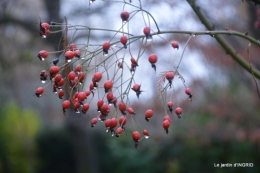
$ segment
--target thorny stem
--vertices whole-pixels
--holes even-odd
[[[193,10],[200,20],[210,32],[208,32],[214,34],[216,39],[218,42],[227,53],[245,69],[250,73],[251,73],[251,69],[247,62],[238,54],[236,52],[220,35],[217,35],[217,34],[221,34],[217,31],[212,31],[214,30],[214,26],[202,12],[198,6],[196,5],[195,0],[187,0]],[[250,37],[245,34],[244,34],[237,32],[231,31],[227,31],[232,35],[236,35],[240,37],[244,38],[248,40],[252,43],[257,45],[260,46],[260,42],[259,42],[251,37]],[[256,78],[260,79],[260,72],[257,70],[252,68],[252,72],[255,76]],[[227,34],[226,33],[222,33],[223,34]],[[215,34],[215,32],[217,33]]]

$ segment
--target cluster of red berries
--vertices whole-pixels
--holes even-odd
[[[103,88],[105,94],[103,98],[98,100],[96,104],[97,108],[96,109],[98,113],[96,117],[92,118],[90,123],[93,128],[99,121],[104,123],[106,132],[110,132],[112,136],[119,137],[125,129],[125,126],[128,121],[129,117],[135,118],[134,117],[136,113],[132,107],[127,105],[127,102],[124,102],[124,97],[118,96],[114,93],[114,79],[110,80],[108,79],[103,82],[103,86],[100,87],[101,80],[103,77],[103,73],[107,72],[96,71],[93,75],[88,89],[83,88],[83,84],[85,84],[86,74],[83,68],[83,64],[89,59],[84,60],[84,57],[81,52],[73,42],[64,50],[64,60],[65,64],[58,66],[60,57],[53,60],[53,64],[49,69],[40,71],[40,79],[44,84],[49,77],[53,92],[57,94],[58,98],[63,99],[65,94],[64,89],[65,82],[70,89],[69,98],[62,102],[62,110],[65,116],[66,110],[72,107],[76,113],[81,113],[86,114],[90,108],[90,102],[95,95],[96,90]],[[132,133],[132,137],[135,143],[134,142],[136,148],[140,140],[144,138],[149,138],[149,131],[143,128],[143,136],[136,130]],[[49,30],[52,24],[48,23],[40,23],[40,34],[44,39],[50,33]],[[111,42],[103,42],[101,50],[108,61],[112,56],[107,57],[111,48]],[[165,74],[164,79],[168,80],[167,86],[172,87],[172,83],[174,78],[175,72],[173,71],[167,71]],[[169,115],[164,115],[162,126],[167,134],[170,126],[171,119]],[[148,61],[156,72],[156,64],[158,60],[158,56],[153,53],[148,57]],[[131,64],[129,70],[133,74],[138,66],[138,60],[131,56],[130,60]],[[135,83],[131,88],[135,93],[138,99],[143,91],[141,89],[141,85]],[[147,26],[142,30],[147,41],[152,40],[151,28]],[[41,50],[38,54],[39,61],[44,61],[49,56],[49,52],[45,50]],[[129,21],[130,14],[126,11],[124,11],[120,14],[123,24]],[[144,114],[144,117],[147,122],[151,119],[154,113],[152,109],[148,109]],[[127,49],[128,41],[128,37],[124,35],[120,37],[120,41],[125,49]],[[120,118],[108,116],[112,109],[121,113]],[[44,92],[44,87],[40,87],[35,90],[35,96],[40,97]],[[83,59],[81,63],[77,65],[70,71],[65,71],[70,68],[66,65],[73,64],[80,59]],[[182,108],[178,107],[175,110],[176,115],[180,118],[182,114]],[[170,101],[167,105],[168,109],[172,113],[174,104]],[[171,45],[174,49],[178,50],[179,46],[178,42],[172,42]],[[191,100],[192,97],[190,88],[186,88],[185,92]],[[116,61],[118,68],[122,69],[125,62]],[[122,99],[118,104],[118,98]],[[61,74],[64,70],[66,74]],[[92,95],[92,99],[88,99]]]

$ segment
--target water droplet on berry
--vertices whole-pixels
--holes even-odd
[[[104,56],[107,57],[108,55],[108,53],[104,53]]]
[[[43,84],[46,83],[46,80],[41,80],[41,81]]]
[[[151,42],[152,40],[152,36],[148,36],[147,38],[147,42]]]
[[[173,49],[177,51],[179,48],[180,47],[177,47]]]
[[[143,136],[147,139],[150,137],[147,135]]]
[[[44,61],[44,59],[45,58],[41,57],[41,61]]]
[[[79,113],[81,112],[77,109],[76,111],[75,109],[75,113]]]

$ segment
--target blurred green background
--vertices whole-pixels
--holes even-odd
[[[224,172],[260,172],[260,107],[255,84],[251,75],[234,62],[218,45],[213,38],[197,37],[193,39],[189,46],[188,54],[198,53],[201,58],[197,63],[203,66],[203,75],[195,78],[192,71],[186,72],[185,77],[192,89],[194,97],[192,103],[185,100],[180,103],[185,111],[181,121],[174,116],[168,136],[161,126],[161,121],[163,109],[159,104],[153,106],[156,111],[155,115],[148,124],[141,116],[144,110],[149,108],[148,102],[156,98],[153,94],[143,102],[136,101],[132,105],[140,116],[140,121],[149,130],[151,138],[141,140],[136,150],[131,135],[132,129],[131,125],[119,138],[112,137],[104,132],[103,125],[99,123],[94,129],[90,127],[90,121],[93,111],[86,116],[75,114],[71,112],[66,117],[62,115],[60,104],[62,100],[58,100],[50,90],[39,99],[33,95],[35,90],[40,85],[39,72],[49,67],[51,61],[39,62],[37,55],[39,50],[43,49],[56,51],[59,46],[60,34],[51,35],[46,39],[41,39],[38,33],[39,17],[44,21],[63,21],[63,15],[73,22],[94,25],[99,23],[94,19],[108,13],[115,7],[110,3],[104,7],[104,2],[98,0],[92,4],[90,9],[87,1],[76,1],[44,0],[40,1],[24,0],[19,1],[11,0],[1,0],[0,5],[0,29],[1,33],[0,46],[0,158],[0,173],[86,173],[106,173],[110,172],[139,173],[143,172],[155,173]],[[253,26],[259,17],[257,13],[258,7],[250,2],[233,1],[229,2],[222,0],[215,2],[201,0],[196,2],[219,30],[225,27],[243,32],[248,31],[253,38],[260,38],[259,30]],[[174,24],[180,24],[179,29],[187,30],[186,25],[193,26],[197,29],[205,30],[194,14],[186,1],[153,1],[143,4],[143,8],[152,9],[155,5],[161,8],[167,6],[181,16]],[[239,53],[246,58],[246,48],[248,43],[241,39],[230,37],[225,37]],[[254,167],[238,168],[214,168],[216,163],[253,163]],[[260,70],[259,48],[252,45],[251,50],[252,63],[256,69]],[[158,50],[163,49],[164,43],[159,41],[154,43]],[[173,38],[185,43],[185,39],[178,36],[169,36]],[[189,68],[189,63],[184,63],[182,70]],[[91,39],[98,39],[98,35],[94,33]],[[120,8],[119,13],[123,4],[117,4]],[[86,22],[85,18],[92,19]],[[155,9],[151,14],[157,13]],[[162,22],[162,26],[168,27]]]

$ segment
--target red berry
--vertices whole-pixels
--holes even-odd
[[[44,88],[42,87],[40,87],[36,89],[35,94],[37,97],[40,97],[44,91]]]
[[[96,72],[93,77],[92,80],[94,82],[99,82],[102,78],[102,73],[100,72]]]
[[[175,110],[176,115],[177,113],[178,118],[181,118],[182,110],[180,107],[177,107]]]
[[[45,60],[48,56],[48,52],[45,50],[41,50],[38,54],[38,58],[42,61],[44,61],[44,58]]]
[[[101,108],[104,103],[104,101],[102,100],[98,100],[97,104],[98,108]]]
[[[52,68],[51,66],[49,70],[51,75],[51,76],[55,77],[55,75],[59,72],[60,68],[57,66],[52,66]]]
[[[168,80],[172,80],[174,77],[174,73],[171,71],[170,71],[166,73],[166,79]]]
[[[110,128],[112,129],[116,127],[118,122],[117,123],[117,119],[116,118],[112,118],[110,122]]]
[[[63,98],[64,94],[65,94],[63,90],[59,90],[58,92],[58,96],[61,100]]]
[[[136,58],[131,57],[131,62],[134,66],[134,67],[138,66],[138,62],[134,59]]]
[[[178,50],[179,48],[179,46],[178,42],[172,42],[171,45],[175,50]]]
[[[79,112],[80,104],[79,102],[74,102],[74,109],[76,113],[81,113]]]
[[[151,32],[150,27],[146,27],[143,29],[143,33],[147,36],[151,35],[150,34],[150,30]]]
[[[127,122],[127,118],[125,116],[121,116],[119,119],[119,124],[122,126],[126,124]]]
[[[70,106],[70,101],[69,100],[65,100],[64,102],[63,100],[62,106],[63,110],[68,109]]]
[[[57,74],[54,79],[55,81],[55,83],[57,83],[62,79],[62,75],[61,74]]]
[[[138,142],[141,138],[141,136],[139,132],[138,131],[135,131],[132,133],[132,137],[135,142]]]
[[[118,127],[116,131],[116,137],[119,137],[122,132],[123,132],[123,128],[122,127]]]
[[[93,127],[97,124],[98,120],[97,118],[93,118],[91,121],[91,127]]]
[[[134,85],[131,89],[136,92],[139,91],[140,91],[140,89],[141,85],[137,84],[134,84]]]
[[[174,106],[173,102],[169,101],[171,102],[168,102],[167,106],[168,106],[170,112],[172,112],[173,108],[173,104]]]
[[[125,114],[126,108],[126,106],[124,102],[120,102],[118,106],[120,111],[123,113],[121,114]]]
[[[167,121],[171,122],[171,119],[169,115],[165,115],[163,119],[164,120],[169,120]]]
[[[67,60],[71,60],[74,56],[75,55],[73,51],[66,51],[65,53],[65,57]]]
[[[148,130],[143,129],[145,130],[143,130],[143,134],[147,140],[148,137],[149,139],[149,134]]]
[[[113,98],[114,97],[112,92],[108,92],[106,96],[109,103],[110,104],[112,102]]]
[[[108,54],[108,51],[110,47],[110,42],[105,42],[102,46],[104,54],[104,55]]]
[[[69,50],[72,51],[76,50],[77,48],[76,44],[72,43],[71,43],[69,47]]]
[[[92,91],[87,90],[86,92],[85,90],[86,96],[89,96],[91,92]]]
[[[129,39],[125,36],[123,36],[120,38],[120,42],[124,45],[124,48],[127,48],[126,44],[128,40]]]
[[[127,112],[130,114],[136,115],[135,114],[135,113],[133,109],[131,108],[127,108]]]
[[[79,72],[78,74],[78,78],[81,83],[83,81],[85,77],[85,73],[83,72]]]
[[[84,101],[86,98],[86,93],[84,92],[79,92],[77,97],[80,101]]]
[[[82,113],[84,113],[84,114],[88,111],[89,107],[90,107],[88,103],[84,103],[86,104],[83,104],[82,109]]]
[[[149,57],[149,62],[152,64],[156,63],[158,59],[157,55],[155,54],[151,54]]]
[[[170,121],[166,120],[164,120],[162,125],[164,129],[165,129],[167,134],[168,134],[168,129],[170,126]]]
[[[148,121],[149,121],[149,120],[153,115],[153,110],[149,109],[145,112],[145,120]]]
[[[50,27],[49,23],[41,23],[41,26],[48,30],[50,29]]]
[[[76,73],[73,71],[71,71],[68,75],[68,79],[70,80],[74,80],[76,76]]]
[[[77,65],[75,69],[75,72],[80,72],[82,70],[82,66],[81,65]]]
[[[62,78],[58,83],[58,85],[59,87],[64,85],[64,79]]]
[[[78,50],[74,50],[74,53],[75,57],[80,58],[81,56],[81,51],[77,49]]]
[[[109,80],[105,82],[104,85],[105,90],[106,94],[109,90],[111,90],[113,86],[113,82],[110,80]]]
[[[109,108],[109,107],[106,103],[102,103],[104,104],[100,107],[101,112],[103,115],[107,115]]]
[[[129,13],[125,11],[124,11],[122,12],[121,12],[120,16],[122,20],[123,21],[127,21],[129,17]]]
[[[105,127],[108,127],[106,128],[110,127],[111,120],[109,119],[108,118],[105,122]]]

